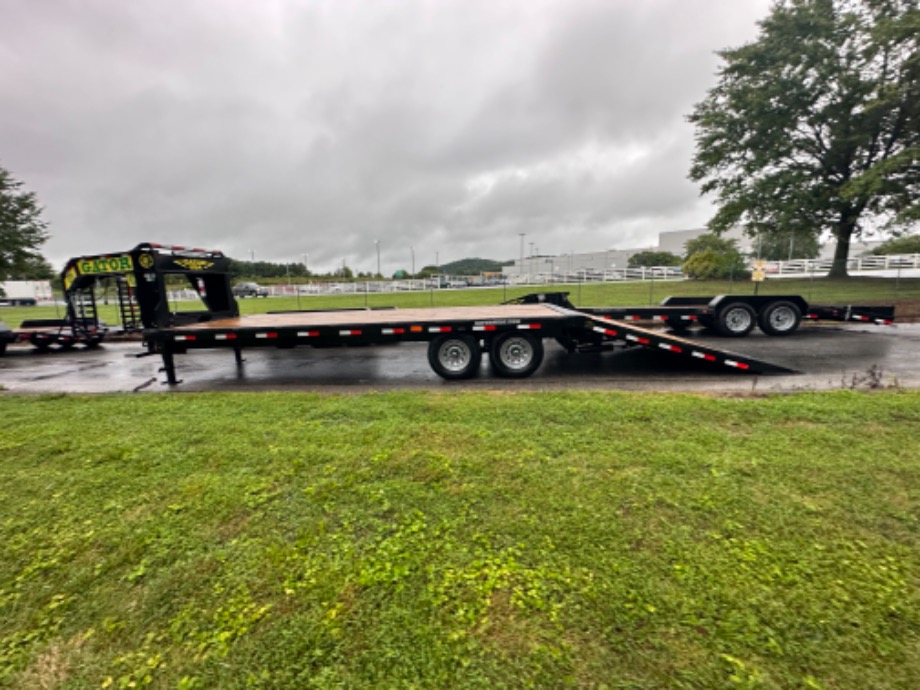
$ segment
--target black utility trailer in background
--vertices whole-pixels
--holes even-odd
[[[660,320],[676,330],[692,322],[715,327],[727,335],[746,335],[755,320],[762,319],[763,330],[783,334],[794,331],[803,313],[817,313],[799,297],[765,298],[730,296],[711,298],[671,298],[656,308],[577,308],[567,301],[567,293],[532,294],[501,305],[415,309],[360,309],[280,312],[241,317],[231,289],[228,258],[218,251],[143,243],[125,254],[71,259],[63,274],[71,321],[90,320],[95,316],[94,285],[98,280],[116,280],[123,328],[142,331],[148,353],[161,355],[168,384],[177,384],[175,356],[196,349],[231,348],[242,366],[241,350],[256,347],[292,348],[297,346],[330,347],[418,342],[428,342],[428,361],[435,373],[448,380],[472,378],[479,372],[483,354],[487,353],[494,375],[517,379],[531,375],[542,364],[545,339],[553,339],[571,352],[611,349],[613,345],[640,346],[729,369],[752,373],[792,373],[781,366],[680,337],[673,333],[640,327],[635,320]],[[199,295],[205,308],[195,311],[174,311],[169,304],[166,280],[176,276]],[[894,309],[884,308],[879,319],[890,322]],[[859,308],[836,308],[847,316]]]
[[[27,342],[40,351],[46,351],[54,347],[64,350],[68,350],[76,345],[81,344],[88,348],[96,347],[101,343],[107,332],[106,326],[97,320],[91,324],[84,322],[76,325],[68,319],[34,319],[23,321],[19,328],[11,329],[0,323],[0,354],[4,353],[7,345],[19,342]]]
[[[894,306],[848,306],[842,307],[811,305],[800,295],[720,295],[713,297],[667,297],[658,306],[636,307],[586,307],[579,310],[594,315],[621,321],[660,321],[676,332],[685,332],[695,325],[712,329],[725,337],[742,337],[748,335],[755,326],[769,336],[787,336],[795,332],[803,320],[849,321],[868,322],[880,325],[891,325],[894,319]]]

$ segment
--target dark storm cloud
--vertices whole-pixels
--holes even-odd
[[[703,224],[710,211],[685,178],[692,149],[692,131],[682,118],[713,82],[715,50],[751,39],[769,0],[649,0],[638,4],[610,0],[474,1],[306,1],[85,2],[8,0],[0,5],[0,161],[41,196],[53,235],[46,251],[56,262],[75,254],[121,249],[142,240],[217,246],[234,256],[298,260],[309,253],[311,267],[327,269],[343,260],[360,270],[371,270],[376,260],[374,241],[380,240],[385,271],[407,266],[414,246],[418,265],[470,256],[516,257],[520,231],[545,252],[650,245],[660,231]]]

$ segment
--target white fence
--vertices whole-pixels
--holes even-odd
[[[521,276],[516,275],[482,279],[475,277],[445,277],[438,279],[409,279],[386,281],[324,282],[296,285],[273,285],[268,287],[271,296],[300,296],[314,295],[422,292],[441,290],[531,286],[566,285],[585,283],[645,281],[678,281],[684,279],[679,267],[646,267],[642,268],[601,271],[584,270],[568,273],[538,273]]]
[[[896,272],[916,269],[920,271],[920,254],[905,255],[867,256],[848,259],[847,266],[849,273],[883,271]],[[787,276],[820,275],[825,274],[831,269],[832,259],[822,259],[804,260],[766,262],[765,271],[768,276]]]
[[[520,287],[543,287],[555,285],[574,285],[586,283],[613,283],[655,281],[680,281],[686,279],[679,267],[643,267],[598,271],[587,270],[557,273],[538,273],[520,276],[514,275],[482,279],[476,278],[443,276],[431,279],[409,279],[382,281],[320,282],[301,284],[267,286],[271,297],[289,297],[319,295],[361,295],[379,293],[395,293],[511,286]],[[853,258],[848,261],[848,271],[852,273],[886,271],[890,274],[911,275],[908,271],[920,273],[920,254],[907,255],[871,256]],[[803,260],[767,262],[765,268],[768,277],[823,276],[830,270],[832,263],[830,259]],[[197,299],[196,293],[190,289],[170,292],[170,299],[176,301]]]

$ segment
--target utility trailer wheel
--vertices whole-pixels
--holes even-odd
[[[34,348],[40,352],[49,352],[54,341],[51,339],[40,334],[32,334],[29,338],[30,343]]]
[[[756,312],[750,305],[740,302],[736,302],[727,305],[720,309],[716,317],[716,327],[721,335],[729,337],[743,337],[749,334],[756,322]]]
[[[428,352],[428,358],[431,368],[441,377],[448,380],[459,380],[471,378],[477,374],[481,363],[482,353],[478,339],[470,335],[462,334],[455,335],[443,335],[436,338],[429,343]]]
[[[760,312],[758,319],[758,324],[762,332],[771,336],[785,336],[794,333],[800,325],[801,319],[801,312],[798,306],[788,301],[778,301],[769,304]]]
[[[493,369],[498,376],[509,378],[525,378],[534,373],[543,362],[544,350],[542,338],[528,333],[509,332],[500,335],[493,339],[490,348],[490,362]]]

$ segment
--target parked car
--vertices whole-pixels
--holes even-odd
[[[239,283],[232,288],[232,292],[234,296],[239,298],[252,297],[269,297],[269,289],[252,282],[246,282],[244,283]]]

